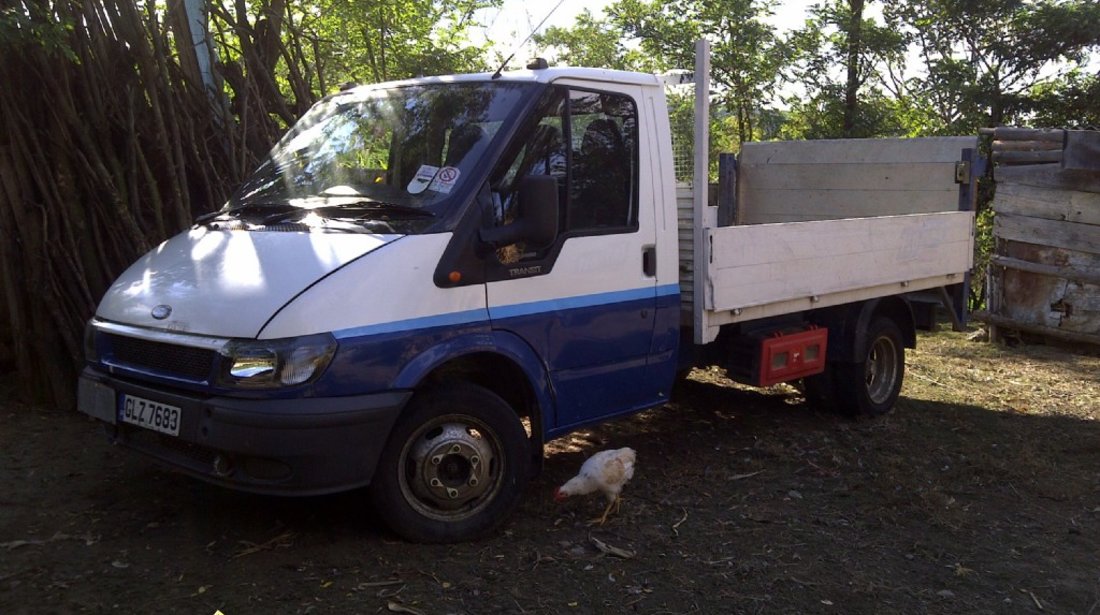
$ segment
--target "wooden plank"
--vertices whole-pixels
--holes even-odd
[[[955,163],[930,163],[873,163],[853,164],[757,165],[743,164],[739,183],[745,187],[739,200],[746,209],[756,206],[749,197],[757,190],[805,190],[810,189],[822,191],[837,190],[866,192],[883,191],[908,191],[943,190],[947,187],[955,185]]]
[[[1066,314],[1061,321],[1060,326],[1063,330],[1094,334],[1100,333],[1100,286],[1093,284],[1070,284],[1067,288],[1066,293],[1062,300],[1062,306],[1066,309]]]
[[[1031,272],[1026,269],[1049,267],[1056,270],[1069,269],[1073,272],[1094,272],[1093,278],[1100,276],[1100,256],[1083,252],[1014,241],[998,240],[998,257],[1026,263],[1022,268],[991,267],[990,272],[1000,272],[1002,301],[995,305],[991,302],[991,313],[1020,322],[1053,327],[1065,330],[1092,333],[1100,332],[1100,286],[1085,280],[1046,275],[1047,271]]]
[[[1016,166],[996,166],[994,173],[994,178],[998,185],[1002,183],[1014,183],[1046,188],[1065,189],[1086,192],[1100,192],[1100,173],[1078,169],[1063,169],[1060,163]]]
[[[957,208],[958,196],[957,186],[950,189],[938,191],[831,191],[809,190],[758,190],[751,195],[751,206],[743,208],[742,223],[751,224],[880,216],[949,211]]]
[[[999,214],[994,217],[994,235],[999,238],[1096,254],[1100,254],[1100,226],[1042,219],[1006,214]]]
[[[930,214],[728,227],[711,229],[710,240],[713,247],[705,303],[709,309],[728,310],[805,297],[811,297],[967,271],[972,263],[972,234],[973,214],[969,212],[942,212]]]
[[[1057,328],[1020,322],[983,311],[978,311],[972,315],[975,319],[1006,328],[1019,330],[1025,332],[1046,335],[1058,339],[1075,342],[1084,342],[1092,344],[1100,344],[1100,335],[1085,332],[1069,331]]]
[[[989,310],[994,313],[998,313],[1002,302],[1002,278],[1005,270],[997,267],[986,267],[986,302]],[[989,338],[991,343],[998,343],[1001,341],[999,328],[990,322],[989,327]],[[994,237],[993,241],[995,253],[1004,249],[1005,245],[1011,243]]]
[[[1084,252],[1015,241],[998,240],[996,253],[1003,256],[1033,263],[1058,267],[1068,267],[1076,271],[1089,272],[1100,272],[1100,255],[1092,254]]]
[[[998,254],[992,257],[992,263],[1002,267],[1081,282],[1100,285],[1100,269],[1092,270],[1081,270],[1074,267],[1050,265],[1037,263]]]
[[[1017,322],[1024,322],[1055,327],[1060,325],[1061,313],[1052,311],[1051,306],[1057,303],[1065,294],[1067,282],[1063,279],[1014,270],[1005,270],[1002,281],[1002,291],[1004,300],[997,314]]]
[[[992,154],[992,158],[995,163],[1006,164],[1031,164],[1061,162],[1063,158],[1063,154],[1062,150],[1012,151],[997,150],[995,149]]]
[[[754,224],[796,220],[801,221],[958,210],[959,187],[955,182],[956,163],[962,158],[963,149],[977,147],[975,137],[941,137],[921,139],[867,139],[748,143],[743,145],[739,163],[738,192],[739,222]]]
[[[1100,193],[1053,189],[1010,183],[997,185],[992,207],[996,212],[1048,219],[1100,225]]]
[[[861,288],[823,295],[802,297],[731,310],[711,312],[708,323],[716,328],[726,324],[751,321],[768,317],[845,304],[904,293],[932,289],[961,282],[962,274],[949,274],[942,276],[912,280],[905,287],[898,283],[893,283]]]
[[[1064,139],[1065,131],[1061,129],[1040,129],[1009,127],[998,127],[993,130],[993,135],[995,140],[1017,140],[1040,141],[1054,141],[1061,143]],[[981,132],[985,133],[987,131],[983,130]]]
[[[740,165],[837,164],[855,164],[929,162],[952,163],[960,159],[961,149],[977,147],[977,138],[969,137],[941,137],[902,139],[850,139],[795,141],[749,142],[743,144],[739,159]]]
[[[761,264],[819,258],[830,255],[859,254],[870,251],[899,250],[906,259],[921,256],[924,249],[933,248],[943,242],[968,241],[972,235],[972,212],[940,212],[934,213],[792,223],[754,225],[745,230],[724,227],[712,229],[709,236],[712,247],[711,268],[739,267],[750,264]]]
[[[1079,131],[1066,131],[1066,140],[1063,161],[1063,167],[1067,169],[1094,171],[1100,171],[1100,131]]]
[[[1048,150],[1061,150],[1063,146],[1060,141],[1019,140],[999,140],[993,142],[992,149],[994,152],[1003,151],[1025,151]]]

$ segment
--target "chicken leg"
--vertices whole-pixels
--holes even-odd
[[[613,509],[615,514],[619,513],[621,502],[621,496],[616,496],[615,499],[609,502],[603,513],[600,517],[589,520],[588,525],[604,525],[606,522]]]

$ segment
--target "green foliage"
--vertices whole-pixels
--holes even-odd
[[[925,74],[908,81],[909,91],[936,120],[936,133],[971,134],[982,126],[1027,123],[1030,111],[1037,105],[1032,95],[1037,86],[1056,82],[1084,64],[1100,42],[1100,6],[1093,0],[989,0],[981,2],[970,0],[909,0],[890,4],[884,9],[889,22],[906,35],[919,52],[925,68]]]
[[[60,55],[72,61],[78,61],[67,40],[74,27],[74,22],[67,13],[61,14],[53,12],[49,6],[36,2],[15,2],[0,9],[0,54],[14,53],[24,46],[38,47],[49,55]]]
[[[906,114],[908,108],[876,88],[862,95],[856,109],[853,128],[848,134],[844,134],[845,100],[842,85],[833,85],[822,89],[812,98],[791,98],[787,100],[790,107],[779,133],[779,139],[801,139],[862,138],[911,136],[909,132],[911,127]]]
[[[638,48],[630,48],[623,36],[622,30],[605,18],[594,17],[588,9],[578,15],[575,24],[569,28],[554,26],[533,37],[534,43],[550,51],[549,58],[564,65],[650,72],[659,70],[660,63],[654,58],[643,53]]]
[[[971,275],[970,295],[968,299],[968,310],[973,311],[985,308],[988,297],[988,290],[985,284],[988,269],[994,248],[993,223],[994,214],[991,207],[985,207],[980,209],[975,218],[974,266]]]
[[[425,75],[447,74],[487,69],[487,49],[470,44],[469,36],[476,10],[500,5],[500,0],[433,0],[429,2],[411,2],[399,0],[320,0],[301,6],[303,25],[309,29],[313,40],[319,41],[318,51],[327,65],[331,84],[347,81],[376,82]]]
[[[787,60],[789,52],[772,27],[763,21],[776,4],[774,0],[674,0],[670,2],[638,0],[621,0],[608,7],[609,19],[637,41],[647,56],[660,59],[664,66],[691,69],[694,65],[694,41],[704,37],[712,44],[712,77],[717,90],[716,103],[733,115],[732,127],[739,142],[753,139],[757,119],[767,103],[774,98],[781,68]]]
[[[1063,127],[1073,129],[1100,129],[1100,75],[1089,75],[1076,70],[1060,79],[1034,86],[1029,93],[1034,117],[1033,123],[1038,126]]]
[[[888,78],[903,72],[906,41],[897,31],[864,16],[866,3],[861,0],[832,0],[814,6],[804,27],[792,33],[788,40],[793,60],[786,69],[786,78],[806,95],[789,97],[786,101],[791,108],[790,121],[783,131],[786,138],[851,138],[901,135],[906,132],[901,115],[902,108],[886,94],[885,87],[894,85]]]

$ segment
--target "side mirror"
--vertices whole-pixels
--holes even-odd
[[[559,209],[557,179],[548,175],[532,175],[523,178],[520,184],[519,193],[518,214],[516,220],[504,226],[480,229],[479,236],[481,241],[494,247],[500,247],[523,241],[533,250],[541,250],[551,245],[558,235]]]

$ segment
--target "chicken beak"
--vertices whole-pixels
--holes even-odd
[[[553,497],[555,501],[559,502],[563,502],[569,497],[562,492],[560,488],[556,488]]]

